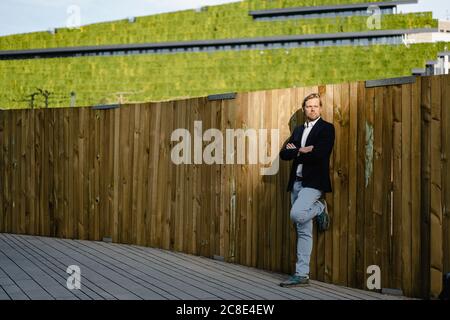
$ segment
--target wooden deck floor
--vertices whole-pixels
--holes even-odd
[[[38,299],[101,300],[105,299],[136,300],[144,299],[149,300],[204,300],[208,299],[221,300],[288,300],[292,299],[325,300],[352,300],[405,299],[354,289],[346,288],[314,281],[307,288],[281,288],[277,284],[287,276],[200,257],[156,249],[127,245],[121,245],[106,243],[4,234],[0,234],[0,300],[10,299],[19,300]],[[69,276],[66,272],[68,265],[78,265],[81,270],[81,290],[71,290],[67,289],[67,280]]]

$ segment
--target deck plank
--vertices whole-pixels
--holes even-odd
[[[84,242],[83,245],[100,254],[103,253],[115,256],[120,257],[122,263],[126,264],[128,270],[135,270],[142,269],[148,271],[146,272],[141,272],[141,279],[145,281],[151,274],[147,273],[156,271],[158,274],[162,274],[166,277],[169,276],[169,281],[174,278],[177,278],[190,286],[186,288],[190,292],[191,287],[200,288],[210,293],[210,298],[231,299],[236,299],[249,298],[237,292],[233,292],[223,286],[218,285],[213,282],[206,282],[202,276],[202,274],[197,273],[193,275],[182,268],[174,268],[173,265],[161,263],[161,262],[155,259],[149,260],[144,259],[142,256],[134,254],[128,250],[120,250],[120,246],[102,246],[101,244],[92,242],[88,243]],[[214,289],[217,289],[221,291],[215,291]],[[192,295],[191,298],[195,298]]]
[[[66,288],[67,279],[66,266],[54,259],[48,258],[40,248],[36,248],[26,242],[22,238],[18,239],[11,237],[8,240],[28,256],[31,261],[38,267],[45,271],[57,281],[63,285]],[[105,292],[98,295],[99,288],[90,289],[96,285],[89,282],[86,279],[83,284],[83,292],[76,290],[71,292],[81,300],[89,300],[94,299],[99,300],[113,298],[113,297]]]
[[[311,286],[298,288],[282,288],[278,285],[287,275],[181,253],[152,248],[98,242],[7,234],[0,233],[0,300],[53,299],[88,300],[112,299],[129,300],[143,299],[148,300],[209,300],[332,300],[389,300],[406,298],[383,295],[373,292],[343,287],[311,280]],[[69,265],[79,265],[82,271],[82,289],[70,291],[66,286],[67,276],[66,270]]]

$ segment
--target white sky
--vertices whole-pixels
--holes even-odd
[[[237,0],[131,0],[21,0],[0,0],[0,35],[4,35],[47,30],[51,28],[66,27],[69,17],[74,11],[68,12],[73,5],[80,7],[80,21],[81,25],[104,21],[109,21],[123,19],[132,16],[142,16],[160,13],[196,8],[207,5],[212,5],[233,2]],[[399,11],[404,12],[433,11],[434,18],[443,19],[450,19],[450,0],[419,0],[419,4],[415,5],[405,5],[399,6]]]

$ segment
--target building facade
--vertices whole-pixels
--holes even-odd
[[[411,74],[412,68],[423,68],[428,60],[435,58],[438,53],[445,50],[449,40],[409,44],[404,38],[417,34],[430,34],[438,32],[438,23],[429,12],[404,14],[398,13],[398,6],[417,3],[417,0],[386,1],[360,0],[246,0],[228,4],[90,25],[74,28],[55,29],[51,31],[0,37],[0,108],[78,107],[133,102],[160,101],[225,93],[283,88],[395,77]]]

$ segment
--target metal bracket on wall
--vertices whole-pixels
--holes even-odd
[[[93,106],[92,109],[97,110],[104,110],[120,108],[120,105],[118,104],[114,104],[112,105],[101,105]]]
[[[207,97],[208,101],[223,100],[228,100],[235,99],[237,94],[235,93],[224,93],[226,94],[222,94],[210,95]]]
[[[370,80],[365,82],[365,86],[366,88],[370,88],[384,86],[397,85],[408,84],[412,84],[416,82],[416,77],[414,76],[408,76],[404,77],[392,78],[387,79],[375,80]]]

